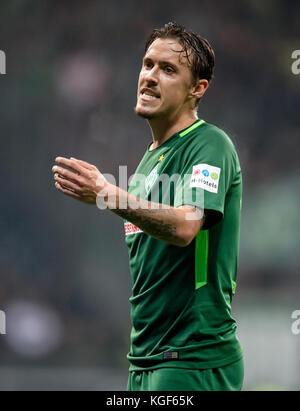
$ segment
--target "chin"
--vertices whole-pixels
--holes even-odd
[[[136,114],[140,117],[141,117],[145,119],[151,119],[155,117],[155,113],[152,112],[152,113],[146,110],[140,109],[142,108],[135,107],[134,110]]]

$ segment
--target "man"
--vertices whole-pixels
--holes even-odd
[[[131,304],[132,325],[128,390],[168,390],[172,391],[241,390],[243,379],[243,355],[236,333],[236,324],[231,315],[231,301],[236,288],[242,182],[239,160],[233,144],[223,131],[197,118],[197,106],[212,80],[214,67],[214,52],[206,40],[176,24],[170,23],[161,29],[154,30],[147,42],[138,84],[136,114],[146,119],[151,129],[153,139],[136,171],[127,192],[107,182],[95,166],[80,160],[57,157],[56,162],[61,166],[54,166],[56,186],[62,193],[90,204],[105,205],[125,220],[126,242],[128,246],[133,286]],[[158,184],[162,175],[172,178],[173,184]]]

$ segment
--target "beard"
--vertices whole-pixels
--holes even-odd
[[[150,120],[156,117],[157,115],[154,113],[147,112],[146,110],[139,110],[138,111],[137,106],[135,106],[134,109],[135,114],[140,117],[145,119]]]
[[[151,109],[149,110],[141,105],[140,105],[138,101],[137,102],[137,103],[135,107],[134,106],[134,111],[136,115],[147,120],[150,120],[164,116],[164,113],[162,113],[161,109]]]
[[[139,110],[137,110],[137,107],[134,107],[134,111],[136,115],[140,117],[145,119],[150,120],[154,118],[155,118],[155,113],[150,113],[145,111]]]

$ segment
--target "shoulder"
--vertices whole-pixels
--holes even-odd
[[[235,151],[235,147],[231,139],[225,131],[217,126],[210,123],[205,123],[202,128],[199,129],[197,134],[195,134],[194,144],[203,144],[207,145],[211,147],[226,149],[230,151]]]
[[[185,142],[185,151],[188,156],[193,156],[197,152],[202,154],[206,153],[207,155],[219,157],[227,156],[230,157],[237,157],[236,149],[232,141],[226,132],[220,128],[212,124],[205,122],[202,126],[189,135],[188,139]]]
[[[184,161],[187,163],[196,161],[221,167],[229,167],[235,170],[239,170],[240,168],[238,156],[236,149],[231,139],[225,131],[214,125],[209,123],[205,123],[196,130],[193,134],[189,136],[189,141],[186,141],[185,152],[183,156]]]

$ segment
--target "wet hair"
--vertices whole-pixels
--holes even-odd
[[[194,84],[200,79],[205,79],[210,83],[214,76],[215,54],[211,46],[207,40],[196,33],[185,29],[186,28],[174,22],[169,22],[163,27],[158,29],[154,29],[146,42],[145,49],[145,53],[146,53],[151,44],[157,39],[161,39],[172,38],[177,40],[182,47],[182,51],[179,53],[184,53],[190,67]],[[200,100],[197,100],[197,104]]]

